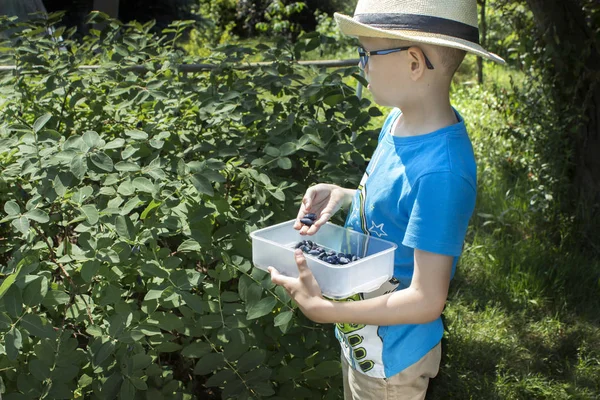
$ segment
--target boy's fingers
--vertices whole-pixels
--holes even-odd
[[[302,201],[305,207],[305,211],[309,212],[312,201],[313,196],[314,198],[314,190],[312,187],[308,189],[307,190]]]
[[[307,230],[307,234],[311,235],[317,232],[319,228],[327,222],[331,216],[332,215],[328,212],[322,212],[319,219],[315,221],[311,227]]]
[[[268,267],[268,272],[270,273],[272,282],[285,288],[286,288],[292,278],[285,276],[278,272],[275,268],[271,267]]]
[[[296,249],[294,253],[295,257],[295,259],[299,272],[300,276],[307,275],[305,274],[310,273],[310,269],[308,268],[304,254],[301,249]]]

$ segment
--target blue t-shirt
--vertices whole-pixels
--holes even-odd
[[[401,113],[399,109],[393,109],[386,119],[381,131],[378,144],[354,197],[346,222],[346,227],[393,242],[398,245],[395,255],[393,279],[374,292],[361,294],[345,300],[354,301],[369,298],[406,288],[410,285],[414,269],[414,248],[454,257],[452,272],[453,276],[476,199],[476,166],[472,146],[462,118],[455,110],[458,123],[424,135],[405,137],[392,136],[391,129]],[[443,322],[439,318],[432,322],[424,324],[405,324],[389,326],[379,326],[348,324],[336,324],[335,332],[348,362],[357,370],[374,377],[391,377],[419,360],[441,340],[443,333]]]

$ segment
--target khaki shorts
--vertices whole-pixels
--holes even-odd
[[[344,384],[344,400],[421,400],[425,398],[429,380],[437,375],[441,359],[441,343],[439,343],[417,362],[394,376],[387,378],[378,378],[370,377],[350,367],[342,354],[342,369]]]

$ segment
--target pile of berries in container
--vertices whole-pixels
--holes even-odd
[[[339,253],[333,250],[322,247],[310,240],[303,240],[295,245],[296,249],[300,249],[305,253],[316,257],[321,260],[334,265],[339,264],[344,265],[360,259],[361,258],[353,254]],[[317,218],[316,214],[312,213],[307,213],[300,220],[301,223],[308,226],[312,226]]]

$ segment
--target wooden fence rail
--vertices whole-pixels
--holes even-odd
[[[329,68],[336,68],[352,66],[357,66],[359,59],[350,59],[348,60],[305,60],[296,62],[296,64],[301,65]],[[201,64],[181,64],[176,67],[181,72],[189,73],[200,72],[206,70],[210,70],[220,67],[215,64]],[[246,63],[233,66],[234,69],[242,70],[246,70],[258,67],[273,65],[273,62],[255,62],[253,63]],[[134,66],[125,67],[125,69],[141,73],[146,72],[147,69],[142,65],[136,65]],[[11,71],[18,68],[14,65],[0,65],[0,71]],[[78,67],[83,70],[92,70],[100,68],[102,67],[98,65],[83,65]]]

